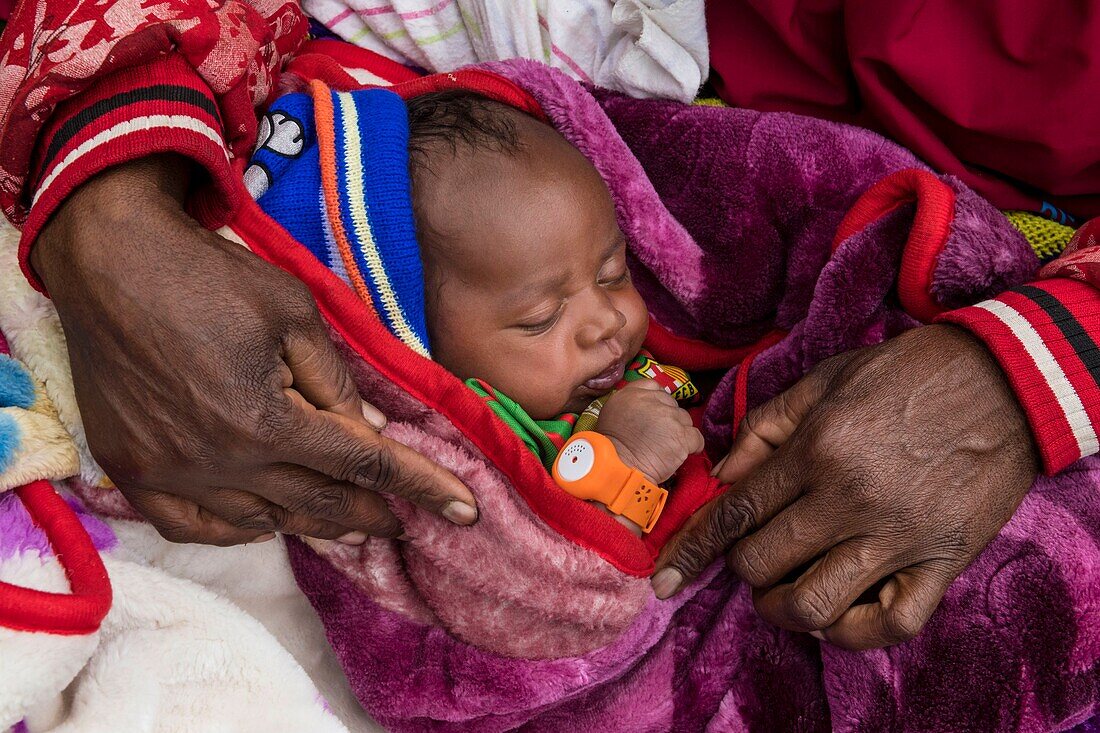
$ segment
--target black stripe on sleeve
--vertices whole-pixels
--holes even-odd
[[[159,84],[126,91],[101,100],[80,111],[63,124],[51,141],[44,157],[40,171],[46,171],[61,149],[86,126],[105,114],[130,104],[152,101],[164,101],[191,105],[201,109],[216,120],[220,127],[221,123],[217,107],[209,97],[192,88],[178,85]]]
[[[1044,290],[1033,286],[1025,285],[1012,290],[1025,296],[1041,308],[1058,328],[1084,364],[1099,389],[1100,387],[1100,348],[1069,310],[1054,296]]]

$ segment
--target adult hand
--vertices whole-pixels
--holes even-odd
[[[855,649],[883,646],[909,639],[923,627],[951,583],[1007,522],[1037,474],[1037,458],[1026,420],[1000,368],[982,344],[964,330],[938,325],[916,329],[888,342],[825,361],[788,391],[748,414],[730,453],[718,469],[718,478],[734,486],[698,512],[662,552],[653,581],[656,594],[667,598],[725,552],[732,570],[753,587],[754,606],[765,619],[787,629],[810,632],[839,646]],[[855,603],[870,589],[870,602]]]
[[[181,208],[191,164],[176,157],[158,157],[114,168],[90,181],[70,197],[35,243],[31,263],[51,293],[65,331],[77,398],[93,455],[132,505],[169,540],[227,545],[267,539],[276,531],[360,543],[369,535],[395,537],[403,531],[377,492],[399,495],[462,525],[476,521],[475,499],[457,478],[419,454],[378,434],[386,418],[362,399],[344,362],[332,344],[311,297],[302,283],[239,246],[203,229]]]

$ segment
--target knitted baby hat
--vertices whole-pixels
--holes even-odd
[[[379,88],[340,92],[314,81],[308,93],[291,93],[277,99],[260,121],[257,145],[244,176],[246,186],[261,208],[355,290],[362,300],[370,305],[389,331],[415,351],[430,359],[424,304],[423,268],[415,233],[408,154],[408,117],[403,99],[394,92]]]

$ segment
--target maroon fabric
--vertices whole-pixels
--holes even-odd
[[[1100,11],[1096,3],[1055,3],[1009,0],[707,0],[707,20],[716,89],[725,102],[754,109],[788,111],[865,126],[892,137],[940,171],[957,175],[1000,208],[1040,211],[1071,224],[1056,207],[1082,219],[1100,215]]]

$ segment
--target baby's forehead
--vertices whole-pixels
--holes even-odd
[[[519,111],[495,104],[489,112],[506,118],[512,132],[513,145],[485,145],[436,139],[419,148],[422,164],[413,167],[414,205],[426,260],[468,278],[494,278],[516,283],[530,282],[596,243],[600,246],[617,232],[614,209],[605,183],[591,163],[551,127]]]
[[[437,150],[423,172],[414,176],[414,201],[419,214],[444,231],[458,223],[466,227],[479,222],[506,225],[519,219],[533,225],[555,223],[546,216],[552,213],[568,215],[568,211],[556,211],[563,207],[579,211],[607,202],[606,186],[593,166],[558,134],[535,121],[516,129],[519,149],[506,151],[459,146],[455,151]]]

